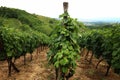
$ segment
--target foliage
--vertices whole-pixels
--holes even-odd
[[[117,73],[120,73],[120,62],[119,64],[120,60],[120,53],[119,55],[120,51],[120,24],[113,24],[112,27],[105,30],[104,31],[100,30],[91,30],[92,32],[89,31],[88,34],[83,34],[81,38],[79,40],[79,45],[84,48],[85,46],[88,50],[92,50],[93,54],[98,58],[100,58],[102,56],[110,66],[116,70],[117,68]]]
[[[0,26],[1,24],[1,23],[6,26],[12,27],[10,26],[15,27],[16,27],[16,28],[23,25],[24,24],[28,26],[34,30],[39,31],[47,35],[49,35],[54,28],[57,22],[57,20],[55,19],[50,18],[46,17],[33,14],[27,13],[26,11],[17,9],[4,7],[0,7],[0,23],[1,21]]]
[[[65,76],[66,78],[69,74],[73,75],[75,72],[76,64],[76,60],[77,60],[79,56],[78,52],[79,54],[79,48],[80,50],[77,40],[79,36],[80,35],[78,29],[79,31],[79,26],[75,23],[77,22],[76,19],[74,19],[70,18],[69,14],[67,13],[65,13],[61,15],[60,18],[61,19],[60,24],[51,35],[52,37],[52,39],[50,43],[51,43],[50,46],[50,51],[48,53],[48,57],[49,63],[53,64],[56,69],[60,69],[61,77],[60,75],[61,79],[61,80],[65,80]],[[63,17],[67,17],[66,19]]]
[[[27,53],[32,53],[36,47],[37,48],[39,45],[40,44],[48,44],[49,40],[49,39],[45,34],[31,30],[30,32],[25,31],[21,31],[17,29],[5,27],[1,27],[0,30],[0,39],[2,43],[1,43],[4,48],[4,50],[1,50],[0,55],[0,59],[3,58],[1,59],[6,59],[6,57],[19,57]],[[6,55],[3,56],[3,54],[4,54]],[[1,56],[2,55],[2,58]]]
[[[4,7],[0,7],[0,45],[2,45],[2,47],[0,47],[0,60],[4,60],[8,57],[19,57],[27,53],[27,52],[32,53],[32,51],[36,48],[41,44],[48,44],[49,42],[49,37],[47,35],[51,32],[44,34],[42,31],[44,27],[41,27],[43,25],[41,20],[35,15],[27,13],[26,11],[17,9]],[[49,31],[46,29],[45,29],[44,33],[45,32]],[[40,28],[41,30],[41,32],[37,32],[39,31]],[[50,27],[47,26],[49,29]],[[43,18],[45,18],[44,16]],[[46,28],[46,25],[45,27]]]

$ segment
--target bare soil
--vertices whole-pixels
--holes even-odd
[[[37,55],[36,52],[36,50],[33,54],[33,59],[34,60],[30,61],[30,56],[28,53],[27,57],[27,61],[25,66],[23,62],[23,57],[19,57],[21,58],[15,61],[17,62],[15,63],[17,67],[20,71],[21,72],[17,73],[12,70],[12,76],[10,77],[8,77],[8,71],[7,62],[5,61],[1,61],[0,64],[0,80],[55,80],[55,72],[53,66],[48,65],[47,56],[46,52],[49,50],[47,49],[41,52]],[[98,60],[95,58],[93,58],[92,64],[89,64],[88,61],[84,60],[84,56],[83,55],[80,59],[80,60],[77,61],[77,65],[76,72],[73,77],[70,78],[70,80],[120,80],[120,76],[114,73],[112,69],[110,69],[109,75],[106,77],[104,76],[106,71],[107,64],[104,62],[100,63],[100,66],[99,64],[98,69],[95,69],[95,66]]]

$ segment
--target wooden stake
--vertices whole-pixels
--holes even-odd
[[[68,2],[63,2],[64,13],[68,11]]]

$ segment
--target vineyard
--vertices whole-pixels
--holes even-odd
[[[120,80],[120,24],[116,23],[112,24],[108,27],[100,26],[103,28],[91,28],[87,27],[80,22],[75,19],[71,18],[67,10],[68,8],[68,3],[64,2],[64,13],[60,16],[60,20],[53,19],[45,17],[27,13],[27,12],[21,10],[3,7],[0,7],[0,69],[0,80],[25,80],[23,79],[30,80]],[[27,77],[22,78],[18,75],[21,74],[23,77],[24,73],[29,76],[30,71],[32,71],[35,75],[29,78]],[[1,66],[6,66],[4,71]],[[24,70],[28,70],[26,69],[30,70],[25,73],[25,71]],[[25,64],[23,65],[20,67],[21,64]],[[36,71],[36,73],[33,72]]]

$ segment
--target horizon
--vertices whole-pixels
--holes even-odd
[[[52,0],[43,0],[45,1],[41,0],[37,1],[33,0],[29,0],[29,3],[28,1],[20,0],[0,0],[0,6],[8,7],[11,8],[15,8],[27,11],[28,12],[34,14],[45,16],[53,18],[58,18],[61,13],[62,15],[63,11],[63,2],[68,2],[69,4],[69,6],[68,11],[71,17],[76,18],[81,21],[81,20],[84,21],[113,21],[117,22],[118,20],[120,23],[120,13],[119,9],[120,5],[119,4],[119,0],[96,0],[98,1],[94,0],[58,0],[60,1]]]
[[[113,17],[115,18],[112,17],[110,18],[98,18],[86,19],[78,19],[79,21],[88,22],[114,22],[115,23],[120,22],[120,18]]]

